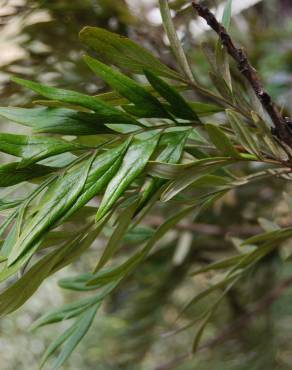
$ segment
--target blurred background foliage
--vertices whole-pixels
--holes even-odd
[[[233,370],[292,369],[291,329],[292,325],[292,289],[288,290],[274,303],[262,308],[260,312],[246,320],[226,337],[220,338],[223,329],[244,313],[282,278],[292,274],[291,262],[281,265],[277,251],[254,269],[248,278],[230,291],[213,317],[203,337],[209,346],[181,364],[180,356],[188,350],[198,326],[173,334],[187,322],[200,318],[203,308],[216,302],[221,292],[215,292],[176,320],[178,314],[188,299],[218,280],[219,274],[208,273],[190,277],[189,273],[197,267],[232,255],[238,244],[238,238],[244,238],[260,231],[269,222],[260,218],[269,216],[269,220],[284,225],[292,224],[291,212],[282,194],[292,192],[288,182],[262,180],[228,194],[216,207],[201,216],[197,224],[182,224],[164,238],[157,253],[153,254],[138,270],[123,283],[123,287],[107,301],[90,331],[63,369],[74,370],[149,370],[160,369]],[[47,0],[40,1],[18,0],[0,0],[0,89],[1,105],[27,105],[32,97],[10,81],[10,75],[14,74],[41,82],[94,94],[105,91],[105,85],[93,75],[82,60],[85,48],[78,39],[78,33],[84,25],[99,26],[127,35],[147,47],[169,65],[175,65],[164,36],[156,0]],[[292,108],[292,5],[290,0],[259,0],[255,6],[249,6],[249,1],[234,1],[234,5],[246,3],[245,9],[233,17],[232,34],[243,45],[262,76],[269,91],[281,107],[291,114]],[[48,280],[28,303],[15,314],[0,320],[0,370],[37,369],[40,355],[57,332],[64,330],[66,324],[48,327],[29,334],[28,329],[34,320],[49,309],[78,298],[78,294],[62,290],[57,283],[60,278],[91,270],[95,263],[94,249],[80,261]],[[200,46],[202,41],[215,40],[211,32],[194,33],[195,16],[188,7],[189,1],[173,0],[171,4],[175,23],[196,75],[208,85],[208,68]],[[171,209],[158,207],[155,215],[148,220],[149,226],[158,226]],[[1,130],[9,132],[18,128],[1,119]],[[220,0],[205,1],[211,8],[220,5]],[[281,253],[288,253],[292,246],[288,240]],[[123,248],[136,248],[128,239]],[[103,246],[104,242],[101,238],[96,244],[95,250]],[[214,343],[207,341],[219,335],[219,340]]]

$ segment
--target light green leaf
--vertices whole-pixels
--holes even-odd
[[[131,137],[121,145],[109,150],[102,154],[97,156],[92,163],[85,183],[82,192],[78,197],[74,203],[59,222],[60,223],[67,219],[90,200],[105,188],[105,187],[116,173],[120,166],[124,155],[131,141]]]
[[[223,16],[222,19],[222,23],[226,30],[229,30],[230,26],[231,19],[232,13],[232,0],[227,0],[226,3],[224,10]]]
[[[11,265],[16,262],[19,257],[28,250],[39,237],[43,235],[43,233],[55,225],[55,224],[72,206],[77,199],[83,188],[86,181],[93,158],[90,158],[89,160],[79,163],[67,171],[63,176],[59,177],[44,195],[40,201],[40,203],[37,207],[37,212],[27,223],[21,233],[8,259],[8,265]]]
[[[152,137],[142,140],[135,139],[129,148],[117,173],[108,185],[101,203],[96,216],[97,221],[101,219],[110,209],[117,200],[143,170],[150,158],[157,145],[160,134],[155,133]]]
[[[247,125],[247,123],[243,122],[239,117],[237,113],[231,110],[228,109],[226,110],[229,121],[240,142],[244,148],[252,154],[253,154],[260,158],[262,157],[260,149],[259,144],[256,139],[253,135],[250,129]]]
[[[169,40],[172,51],[176,58],[176,59],[185,75],[190,81],[194,81],[194,78],[192,72],[185,54],[181,43],[177,35],[176,29],[173,23],[169,6],[168,0],[159,0],[160,11],[162,18],[164,28]]]
[[[78,144],[71,143],[64,140],[49,138],[47,137],[35,136],[17,135],[5,133],[0,133],[0,151],[19,157],[23,158],[22,162],[19,163],[19,167],[24,167],[33,163],[41,160],[48,157],[70,151],[84,149],[86,148]]]
[[[30,81],[14,77],[12,80],[20,85],[32,90],[41,95],[49,99],[57,100],[65,103],[76,104],[94,111],[98,117],[104,123],[130,123],[139,125],[139,123],[127,114],[109,104],[108,104],[97,98],[74,91],[55,88]]]
[[[198,161],[201,165],[194,163],[193,167],[189,167],[187,170],[183,171],[177,179],[170,182],[170,183],[164,191],[161,197],[161,201],[167,202],[179,193],[181,192],[193,183],[198,180],[203,176],[210,174],[216,170],[223,168],[223,167],[232,163],[232,160],[228,159],[220,159],[216,160],[214,157],[213,161],[208,161],[204,160]]]
[[[60,368],[68,358],[79,343],[88,331],[96,315],[97,310],[100,306],[100,303],[98,303],[90,308],[82,314],[78,321],[73,325],[74,329],[72,330],[68,329],[65,335],[65,340],[64,338],[64,334],[62,335],[62,339],[57,338],[58,344],[54,349],[56,349],[61,343],[65,342],[64,346],[56,360],[52,366],[52,370],[56,370]],[[46,353],[44,358],[42,361],[42,366],[46,359],[53,351],[50,351],[50,354]]]
[[[101,120],[98,114],[92,113],[77,112],[71,109],[61,108],[48,108],[44,107],[36,108],[32,108],[0,107],[0,116],[4,117],[10,120],[26,126],[32,127],[34,132],[39,133],[47,133],[67,135],[89,135],[111,133],[112,131],[104,125],[104,121]]]
[[[96,299],[94,295],[93,297],[89,297],[81,299],[72,303],[67,304],[44,315],[36,321],[33,324],[30,329],[31,331],[35,330],[40,327],[58,322],[65,320],[68,320],[79,315],[84,311],[95,303],[96,303]]]

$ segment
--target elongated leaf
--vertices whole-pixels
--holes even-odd
[[[188,103],[197,114],[198,115],[204,117],[202,116],[207,116],[224,111],[224,108],[214,104],[198,102],[188,101]]]
[[[227,0],[224,10],[223,16],[222,19],[222,23],[223,25],[226,29],[227,30],[229,29],[231,20],[232,12],[232,0]]]
[[[85,147],[62,140],[58,140],[51,138],[36,136],[17,135],[5,133],[0,133],[0,151],[16,156],[24,158],[23,160],[19,165],[19,167],[23,167],[48,157],[69,151],[79,150]]]
[[[71,207],[66,213],[60,221],[61,222],[67,219],[96,195],[103,190],[118,170],[121,164],[124,155],[131,141],[131,138],[124,143],[119,146],[109,150],[95,158],[92,163],[85,183],[82,192]]]
[[[92,113],[77,112],[71,109],[61,108],[48,108],[44,107],[38,108],[25,108],[7,107],[9,108],[0,107],[0,116],[4,117],[10,120],[33,128],[33,131],[39,133],[46,133],[70,135],[90,135],[102,133],[111,133],[112,131],[104,125],[98,114]]]
[[[85,60],[89,66],[96,74],[110,85],[114,90],[118,91],[120,95],[126,98],[144,112],[144,116],[151,117],[158,117],[171,118],[167,111],[166,111],[164,107],[151,93],[146,90],[139,84],[130,78],[116,70],[104,64],[99,61],[88,56],[84,56]]]
[[[168,0],[159,0],[159,6],[165,32],[166,32],[172,51],[176,58],[176,59],[185,75],[190,81],[194,81],[194,78],[192,72],[180,41],[177,34],[176,29],[173,23],[169,6]]]
[[[125,123],[140,124],[127,114],[110,105],[95,97],[69,90],[60,89],[44,85],[27,80],[22,79],[14,77],[12,80],[20,85],[30,89],[43,96],[49,99],[57,100],[65,103],[76,104],[95,111],[97,116],[101,120],[105,123]]]
[[[38,207],[38,211],[35,215],[26,225],[18,239],[8,259],[8,265],[15,263],[20,256],[29,249],[29,248],[40,236],[57,222],[75,202],[83,188],[87,178],[89,169],[92,162],[92,157],[88,160],[78,164],[57,180],[47,193],[45,193]]]
[[[165,221],[153,234],[146,244],[141,250],[136,253],[120,266],[99,271],[93,279],[88,282],[88,286],[99,284],[106,284],[113,281],[117,281],[125,277],[139,265],[148,255],[159,240],[172,228],[185,217],[192,212],[194,213],[193,218],[209,207],[226,192],[222,192],[208,197],[203,201],[199,201],[188,207],[179,212]]]
[[[154,74],[150,71],[146,70],[144,72],[148,80],[155,90],[170,104],[171,108],[171,112],[177,117],[182,118],[188,120],[193,120],[197,122],[201,122],[197,114],[185,100],[177,91],[176,89]]]
[[[209,136],[212,142],[217,148],[220,151],[225,155],[231,157],[236,158],[240,158],[240,155],[237,150],[236,150],[227,136],[220,128],[214,125],[208,124],[205,125]]]
[[[151,137],[142,141],[136,140],[131,144],[124,158],[121,166],[117,173],[111,181],[108,186],[106,190],[96,216],[97,221],[101,219],[109,210],[116,201],[123,193],[127,188],[143,170],[145,166],[150,158],[157,144],[160,135],[156,133]]]
[[[81,40],[97,53],[98,58],[108,64],[114,64],[121,68],[135,73],[142,74],[144,69],[148,69],[159,75],[174,79],[180,80],[181,78],[177,72],[169,68],[163,64],[148,51],[144,48],[127,38],[118,34],[113,33],[101,28],[93,27],[86,27],[81,30],[80,35]]]
[[[65,305],[62,307],[54,310],[43,316],[39,319],[33,323],[33,325],[30,330],[34,330],[42,326],[70,319],[79,315],[86,309],[94,304],[96,300],[95,297],[88,297]]]
[[[2,316],[14,311],[18,308],[37,290],[44,279],[49,275],[52,268],[57,261],[60,257],[60,250],[57,254],[56,252],[50,254],[37,263],[20,279],[0,295],[0,315]]]
[[[64,278],[58,281],[58,285],[64,289],[66,289],[76,291],[87,291],[94,290],[100,287],[100,285],[89,286],[87,285],[88,281],[92,279],[94,274],[90,273],[85,273],[87,274],[82,274],[75,277]]]
[[[191,168],[181,173],[180,177],[170,183],[163,193],[161,197],[161,201],[167,202],[179,193],[185,189],[193,183],[198,180],[203,176],[223,167],[233,162],[227,159],[223,160],[220,160],[208,163],[204,166],[200,167],[194,165],[193,172]]]
[[[205,289],[190,300],[184,307],[179,315],[180,316],[192,307],[210,294],[219,289],[223,288],[230,283],[236,280],[237,276],[238,275],[233,275],[221,280],[217,283],[212,285],[206,289]]]
[[[163,135],[161,142],[166,141],[166,146],[161,152],[155,160],[168,163],[178,163],[180,160],[184,149],[185,143],[187,138],[190,133],[190,130],[182,132],[175,132]],[[139,211],[143,207],[152,196],[165,182],[163,179],[151,178],[152,179],[147,179],[141,191],[143,194],[140,200]]]
[[[56,171],[56,169],[52,167],[34,164],[26,167],[21,168],[21,162],[16,162],[7,164],[0,166],[0,187],[8,187],[26,181],[32,180],[37,178],[42,177]]]
[[[192,276],[196,275],[210,271],[215,270],[219,270],[228,268],[233,266],[239,262],[243,259],[244,255],[236,255],[217,262],[212,263],[195,271],[191,273]]]
[[[96,273],[99,270],[109,261],[119,248],[121,242],[131,223],[131,220],[136,210],[139,203],[139,199],[135,201],[134,200],[133,204],[125,208],[121,213],[117,221],[117,225],[99,261],[95,270]]]
[[[56,370],[60,368],[68,358],[79,343],[88,331],[95,317],[97,311],[100,306],[100,303],[97,303],[95,306],[91,307],[85,312],[82,315],[78,321],[74,325],[74,329],[72,332],[69,328],[69,335],[65,336],[65,343],[63,348],[56,360],[52,366],[52,370]],[[57,344],[61,344],[64,340],[59,340]],[[45,359],[46,361],[47,353],[46,356],[41,363],[44,364]]]
[[[254,154],[258,157],[261,158],[261,154],[259,145],[246,123],[242,122],[237,114],[231,110],[227,109],[227,116],[228,114],[229,121],[233,129],[241,143],[246,149],[248,151],[252,154]]]

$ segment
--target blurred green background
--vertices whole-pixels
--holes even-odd
[[[236,244],[234,237],[243,237],[250,232],[242,232],[242,225],[257,227],[258,217],[267,217],[285,224],[291,224],[291,213],[282,197],[282,191],[290,192],[292,187],[283,182],[270,181],[260,182],[228,196],[219,208],[203,218],[192,240],[192,252],[183,263],[178,263],[174,253],[189,235],[189,230],[173,230],[163,241],[159,253],[154,254],[136,273],[125,282],[123,288],[108,301],[95,320],[95,324],[64,368],[72,370],[153,370],[170,361],[172,368],[183,370],[247,370],[292,369],[292,290],[288,291],[271,307],[267,307],[261,315],[247,322],[226,341],[198,353],[193,359],[181,364],[171,361],[188,350],[197,329],[196,325],[176,335],[164,335],[181,327],[191,319],[199,318],[204,306],[215,301],[220,293],[216,293],[198,305],[177,323],[176,316],[186,301],[218,278],[209,273],[192,278],[187,276],[190,264],[211,261],[218,257],[228,256]],[[31,105],[31,94],[10,82],[10,75],[16,74],[24,78],[95,94],[106,90],[105,85],[94,76],[81,60],[86,48],[78,41],[78,33],[84,25],[99,26],[127,35],[147,47],[169,65],[176,65],[163,33],[156,0],[47,0],[40,1],[18,0],[0,0],[0,105]],[[232,31],[237,41],[243,45],[261,74],[268,89],[281,107],[288,113],[292,113],[292,4],[290,0],[274,0],[254,1],[234,1],[234,9],[240,9],[233,19]],[[93,252],[89,252],[83,259],[48,280],[30,300],[16,313],[0,320],[0,370],[37,370],[41,355],[57,332],[64,330],[65,324],[48,327],[32,333],[27,330],[33,321],[46,311],[78,297],[77,293],[62,291],[57,284],[58,279],[90,270],[95,264]],[[292,274],[291,262],[281,266],[274,255],[235,290],[231,291],[215,315],[205,334],[206,339],[215,337],[225,325],[242,313],[246,304],[252,303],[281,277]],[[200,42],[214,36],[209,32],[195,33],[194,16],[184,5],[188,1],[172,0],[174,21],[195,72],[207,85],[207,66],[200,49]],[[230,225],[234,228],[229,232],[205,232],[202,225],[217,225],[223,229]],[[19,131],[19,127],[1,119],[1,131],[12,132]],[[212,7],[220,6],[220,1],[204,1]],[[100,248],[104,241],[100,239],[96,248]],[[288,241],[283,253],[291,247]],[[161,210],[161,218],[169,211]],[[150,226],[158,220],[149,220]]]

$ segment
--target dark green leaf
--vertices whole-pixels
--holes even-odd
[[[173,87],[157,76],[149,70],[145,70],[144,72],[148,80],[155,90],[170,104],[171,108],[171,112],[177,117],[187,120],[193,120],[197,122],[201,122],[197,114],[185,100],[177,91],[175,87]]]
[[[22,182],[27,181],[48,175],[48,174],[57,170],[55,168],[41,165],[34,164],[23,168],[21,166],[21,162],[16,162],[7,164],[0,166],[0,187],[8,187]]]
[[[173,79],[182,80],[178,73],[164,65],[147,50],[124,36],[110,32],[104,29],[95,27],[84,27],[80,33],[80,39],[91,48],[95,51],[99,59],[103,60],[106,64],[114,64],[121,68],[135,73],[142,74],[144,69],[151,70],[159,75]]]
[[[44,107],[38,108],[23,108],[7,107],[9,108],[0,107],[0,115],[10,120],[33,128],[33,131],[39,133],[46,133],[70,135],[90,135],[102,133],[108,133],[113,132],[103,124],[105,122],[101,120],[98,114],[92,113],[77,112],[71,109],[61,108],[48,108]]]
[[[146,90],[139,84],[130,78],[116,70],[104,64],[99,61],[88,56],[85,56],[85,61],[94,72],[101,78],[105,81],[115,90],[122,96],[126,98],[131,102],[135,104],[141,111],[145,112],[143,116],[171,118],[171,117],[167,112],[162,104],[150,93]]]

